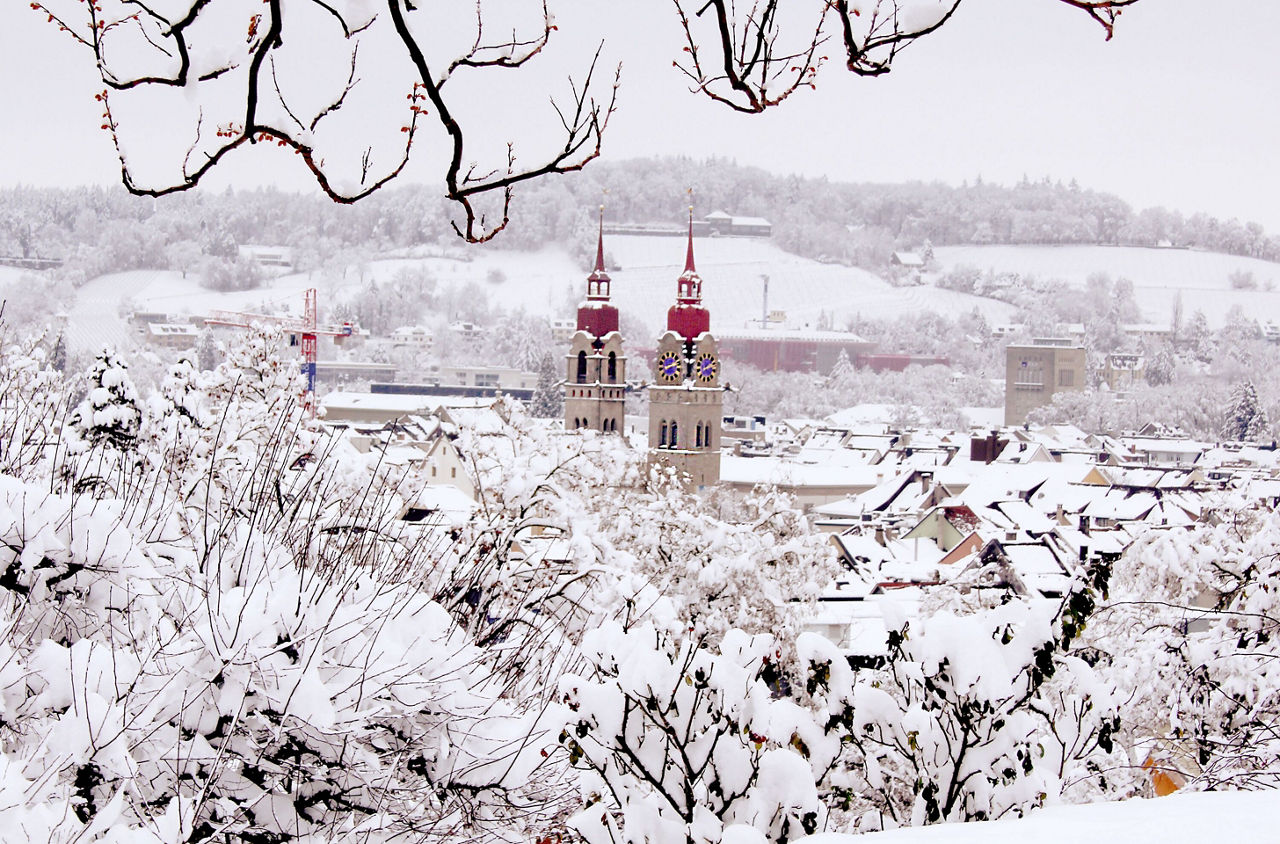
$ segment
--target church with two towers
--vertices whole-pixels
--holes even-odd
[[[717,344],[710,330],[710,314],[702,305],[702,282],[695,265],[692,218],[690,214],[685,266],[676,281],[676,301],[668,310],[666,331],[659,337],[648,389],[649,401],[648,445],[650,465],[673,468],[692,489],[717,484],[720,473],[720,450],[723,390]],[[604,266],[603,225],[601,217],[595,268],[587,278],[587,297],[577,309],[577,327],[567,358],[565,388],[565,428],[615,433],[623,430],[625,403],[625,358],[616,305],[611,303],[611,280]]]

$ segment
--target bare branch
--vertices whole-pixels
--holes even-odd
[[[709,10],[714,11],[720,69],[713,72],[703,62],[693,25],[682,4],[685,0],[673,0],[685,35],[688,63],[672,62],[692,82],[694,91],[704,93],[713,100],[745,113],[758,113],[783,101],[802,87],[813,87],[816,74],[827,57],[816,55],[828,37],[822,34],[829,6],[822,5],[809,38],[800,50],[786,51],[779,49],[778,0],[754,1],[739,26],[735,19],[735,8],[731,0],[708,0],[694,15],[700,17]]]

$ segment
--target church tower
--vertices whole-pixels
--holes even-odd
[[[625,362],[617,308],[611,304],[611,279],[604,267],[602,206],[600,210],[600,222],[595,269],[587,278],[587,299],[578,306],[576,332],[572,338],[567,360],[564,409],[566,430],[588,429],[615,434],[623,429],[625,408]]]
[[[716,342],[710,331],[709,313],[702,305],[701,294],[702,280],[695,269],[691,208],[685,269],[677,280],[677,301],[668,311],[667,330],[659,337],[652,381],[649,391],[649,436],[650,460],[653,465],[671,466],[687,477],[687,485],[696,488],[717,484],[720,476],[720,453],[723,389],[720,382],[720,364]]]

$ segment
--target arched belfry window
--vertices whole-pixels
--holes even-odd
[[[661,424],[660,430],[659,447],[666,447],[668,439],[668,426],[665,420]]]
[[[577,373],[576,379],[578,383],[585,383],[587,379],[587,357],[585,351],[578,352]]]
[[[670,440],[669,444],[671,448],[678,448],[678,426],[677,422],[673,420],[670,427]]]
[[[703,427],[701,422],[698,422],[695,429],[695,447],[701,448],[703,444]]]
[[[611,351],[608,356],[607,369],[607,376],[610,383],[616,383],[617,377],[617,357],[616,353]]]

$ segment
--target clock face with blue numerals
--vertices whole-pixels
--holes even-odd
[[[703,382],[709,382],[715,379],[718,367],[718,364],[715,358],[709,354],[704,354],[697,359],[695,366],[695,373],[699,380]]]
[[[679,356],[674,352],[668,351],[660,356],[658,362],[658,372],[664,379],[673,380],[678,377],[680,366]]]

